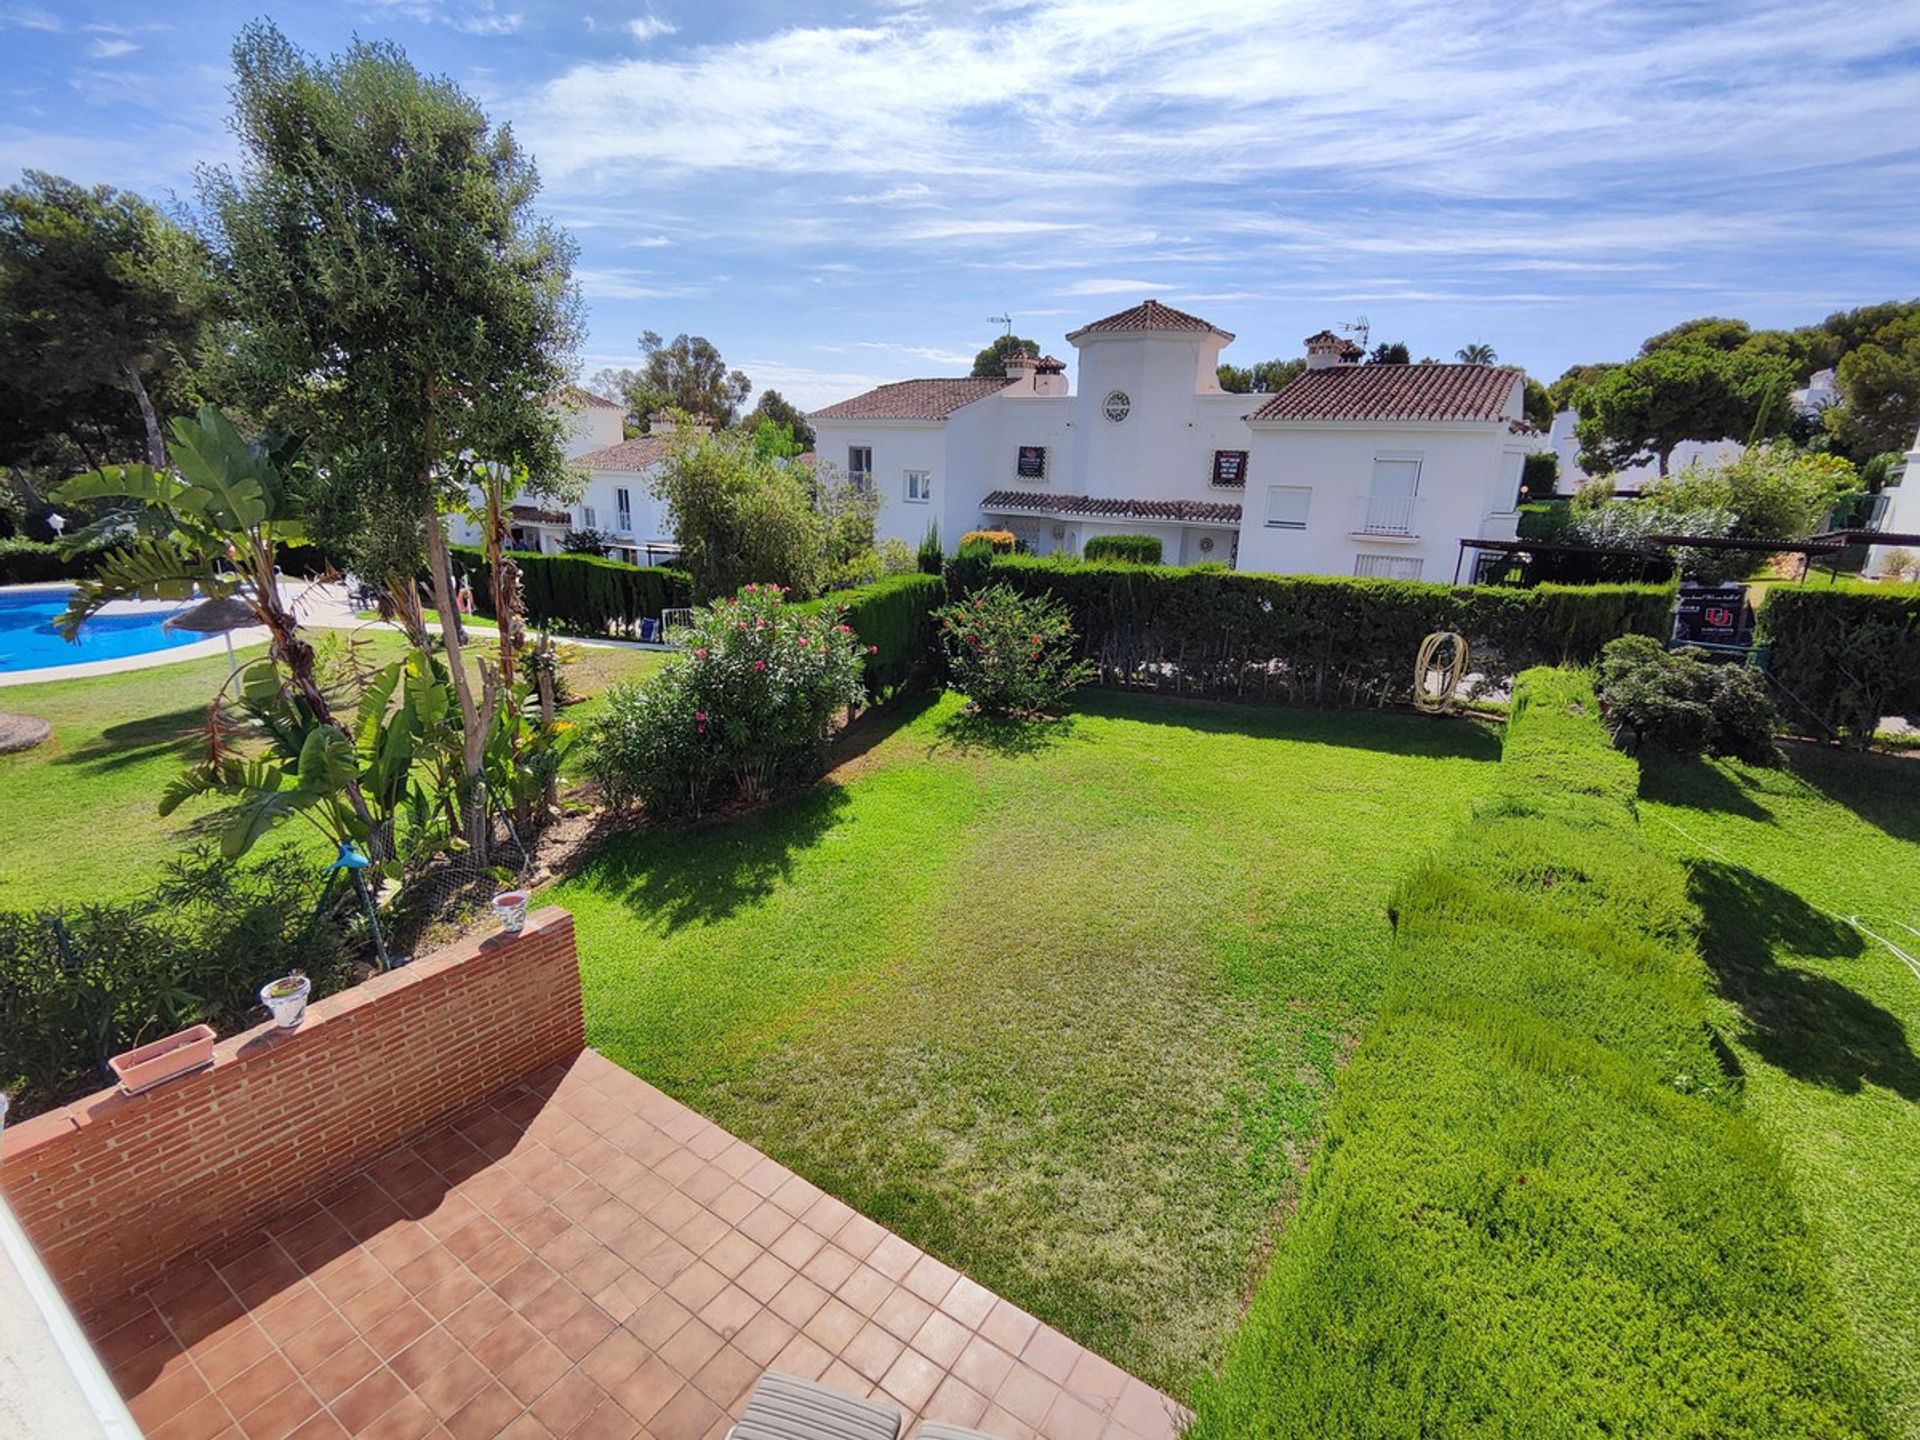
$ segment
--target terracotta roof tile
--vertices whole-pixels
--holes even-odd
[[[577,468],[613,471],[644,471],[665,457],[669,447],[669,437],[661,435],[643,435],[614,445],[575,456],[568,463]]]
[[[810,413],[814,419],[877,419],[944,420],[951,412],[1004,388],[1007,382],[1004,378],[919,378],[882,385],[872,390]]]
[[[1231,333],[1223,331],[1204,319],[1163,304],[1155,299],[1148,299],[1130,308],[1087,324],[1066,336],[1070,341],[1087,333],[1181,331],[1218,334],[1232,340]]]
[[[1243,508],[1238,504],[1209,501],[1177,500],[1140,500],[1073,495],[1059,495],[1020,490],[1000,490],[989,493],[981,503],[982,510],[1028,512],[1040,514],[1203,523],[1239,524]]]
[[[539,523],[553,525],[572,525],[572,517],[567,511],[550,509],[530,504],[515,504],[510,506],[510,516],[512,520],[524,523]]]
[[[1507,410],[1520,372],[1510,368],[1468,364],[1385,365],[1341,365],[1303,372],[1248,417],[1252,421],[1501,421],[1511,418]]]

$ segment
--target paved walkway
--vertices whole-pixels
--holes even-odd
[[[392,1153],[332,1191],[91,1321],[88,1331],[150,1440],[312,1440],[350,1435],[689,1440],[724,1436],[755,1378],[768,1367],[898,1402],[910,1420],[942,1417],[1011,1440],[1171,1440],[1184,1416],[1169,1399],[871,1221],[590,1050]]]

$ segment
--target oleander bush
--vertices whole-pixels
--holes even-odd
[[[756,801],[819,774],[833,718],[861,702],[860,663],[867,652],[834,603],[813,607],[788,605],[778,586],[748,585],[735,598],[719,600],[697,611],[685,648],[645,681],[614,687],[587,737],[587,768],[611,805],[641,802],[656,817],[701,813],[735,799]]]
[[[316,997],[346,984],[341,931],[330,917],[317,913],[323,879],[308,860],[287,851],[263,861],[234,865],[203,849],[176,860],[152,895],[131,904],[88,904],[40,912],[0,911],[0,1089],[11,1093],[17,1119],[111,1082],[106,1059],[200,1020],[226,1031],[250,1023],[260,984],[298,968],[309,976]]]
[[[1102,535],[1089,538],[1082,548],[1083,558],[1090,561],[1103,560],[1152,565],[1160,565],[1163,559],[1163,543],[1159,537],[1142,535]]]
[[[1198,1392],[1195,1440],[1269,1436],[1887,1435],[1887,1424],[1774,1147],[1745,1117],[1714,1028],[1720,1018],[1692,939],[1696,922],[1681,866],[1649,850],[1635,820],[1637,765],[1609,744],[1589,681],[1574,671],[1531,670],[1520,677],[1494,793],[1454,841],[1399,886],[1390,913],[1396,928],[1384,1005],[1339,1081],[1323,1145],[1304,1183],[1300,1202],[1219,1371]]]
[[[1787,724],[1793,729],[1859,746],[1870,742],[1884,715],[1920,715],[1920,585],[1876,584],[1843,581],[1833,585],[1771,587],[1759,611],[1755,640],[1765,648],[1765,669]]]
[[[1105,562],[998,556],[990,564],[990,579],[1030,595],[1052,594],[1063,602],[1080,637],[1080,655],[1094,663],[1103,682],[1210,695],[1361,705],[1403,701],[1411,697],[1413,660],[1424,636],[1435,631],[1458,631],[1471,642],[1473,670],[1496,680],[1534,663],[1589,662],[1606,642],[1623,633],[1666,634],[1674,593],[1670,586],[1619,585],[1507,587],[1447,585],[1327,576],[1274,576],[1206,567],[1146,567]],[[970,588],[951,566],[948,587],[957,599]]]
[[[906,685],[918,675],[931,673],[940,656],[933,613],[945,598],[946,586],[938,574],[907,573],[888,576],[862,588],[840,592],[797,609],[837,605],[860,645],[863,657],[862,681],[868,693],[880,698]]]
[[[1743,664],[1713,664],[1705,651],[1687,647],[1671,650],[1654,637],[1638,635],[1616,639],[1603,649],[1597,669],[1597,693],[1606,725],[1616,742],[1631,753],[1650,744],[1676,755],[1714,754],[1770,763],[1776,755],[1772,737],[1779,724],[1762,673]]]
[[[578,635],[622,637],[637,636],[640,619],[660,617],[665,609],[691,606],[691,582],[684,572],[664,566],[638,566],[588,553],[547,554],[516,552],[509,557],[520,570],[525,617],[530,625]],[[456,567],[469,577],[478,613],[490,617],[492,601],[491,570],[484,550],[474,547],[453,547]]]
[[[1005,585],[993,585],[974,592],[934,613],[946,655],[951,687],[966,696],[975,710],[989,716],[1032,715],[1059,710],[1072,691],[1092,677],[1092,665],[1074,655],[1075,634],[1065,609],[1049,596],[1023,594]]]

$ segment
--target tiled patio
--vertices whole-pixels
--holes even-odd
[[[1166,1440],[1183,1418],[1169,1399],[885,1230],[590,1050],[395,1151],[346,1183],[91,1321],[89,1332],[149,1440],[364,1436],[654,1437],[675,1440],[723,1436],[757,1374],[770,1367],[897,1402],[908,1416],[954,1420],[1011,1440]]]

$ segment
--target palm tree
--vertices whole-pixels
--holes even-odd
[[[1494,364],[1498,358],[1493,347],[1485,342],[1474,342],[1461,348],[1456,352],[1457,358],[1460,362],[1472,364]]]

